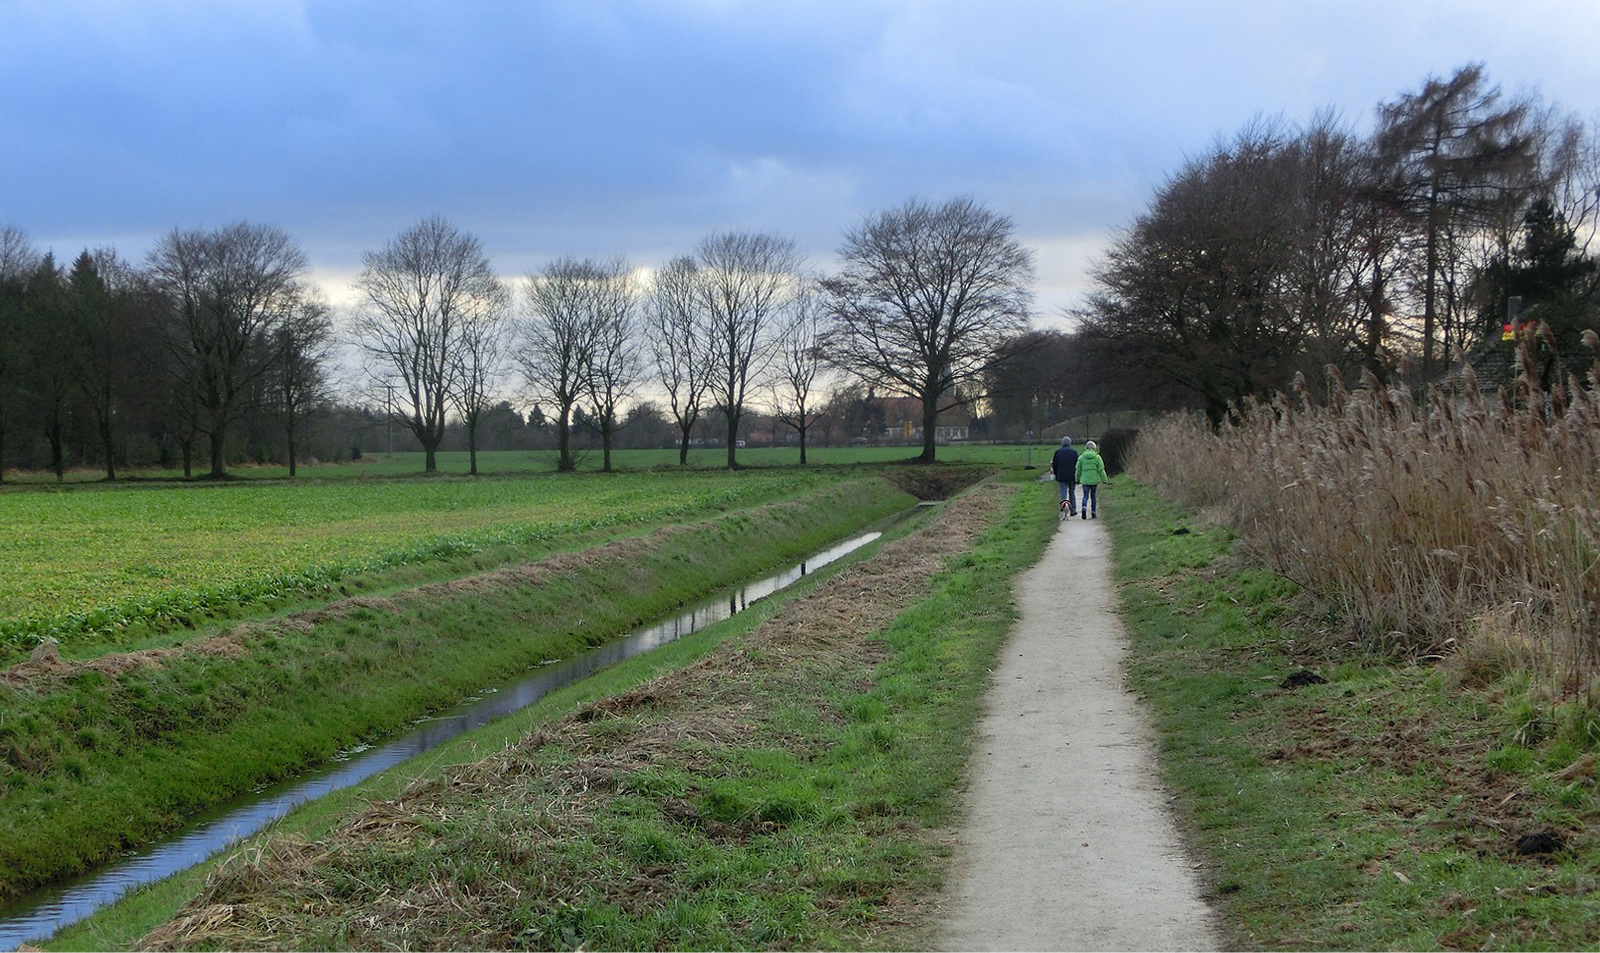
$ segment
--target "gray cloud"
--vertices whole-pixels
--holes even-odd
[[[1301,120],[1330,105],[1363,122],[1377,103],[1478,58],[1509,91],[1540,85],[1548,96],[1587,115],[1600,105],[1600,67],[1589,49],[1600,15],[1590,2],[1140,2],[1120,3],[941,0],[624,2],[383,2],[379,0],[236,0],[226,3],[44,1],[0,5],[2,221],[69,255],[83,245],[115,243],[131,256],[167,228],[269,220],[299,237],[323,273],[340,274],[416,219],[436,212],[479,234],[507,272],[530,270],[554,254],[623,254],[645,263],[685,249],[711,229],[750,228],[792,235],[818,260],[831,256],[843,229],[870,211],[909,198],[969,194],[1016,219],[1020,233],[1041,249],[1041,310],[1052,312],[1080,295],[1090,250],[1131,217],[1178,162],[1260,113]]]

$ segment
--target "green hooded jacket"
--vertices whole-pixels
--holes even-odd
[[[1102,459],[1097,450],[1092,448],[1087,448],[1080,452],[1076,467],[1076,480],[1079,484],[1088,485],[1097,485],[1105,481],[1106,473]]]

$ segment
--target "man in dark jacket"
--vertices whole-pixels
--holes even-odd
[[[1060,448],[1055,450],[1052,459],[1052,468],[1059,487],[1061,497],[1060,510],[1067,515],[1076,515],[1077,509],[1074,500],[1074,485],[1076,481],[1076,469],[1079,453],[1073,448],[1070,436],[1063,436]]]

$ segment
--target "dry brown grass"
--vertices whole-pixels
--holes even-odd
[[[932,525],[843,570],[826,584],[790,602],[748,634],[719,647],[694,664],[593,704],[532,733],[499,754],[413,783],[394,800],[374,803],[328,837],[313,843],[277,836],[230,859],[212,874],[204,890],[173,919],[142,939],[140,949],[233,948],[296,948],[331,922],[338,924],[340,944],[350,948],[496,949],[527,945],[514,928],[520,914],[591,901],[594,891],[623,912],[660,906],[678,889],[668,866],[596,860],[590,868],[573,869],[558,847],[573,842],[596,842],[594,818],[648,767],[672,766],[695,778],[715,773],[725,755],[760,734],[772,745],[771,706],[773,697],[817,699],[817,686],[830,680],[867,678],[886,650],[873,636],[926,593],[950,557],[966,551],[1001,512],[1012,487],[984,486],[951,501]],[[686,799],[668,796],[658,800],[663,816],[714,841],[741,844],[774,828],[762,818],[718,819]],[[469,882],[450,878],[448,861],[415,859],[436,848],[453,856],[480,851],[484,862]],[[881,897],[882,928],[893,924],[908,898]],[[405,866],[409,876],[374,880],[371,870]],[[787,738],[792,752],[804,757],[806,740]],[[460,844],[462,828],[472,831],[473,844]]]
[[[1238,534],[1248,551],[1325,602],[1359,639],[1387,651],[1460,656],[1468,667],[1514,664],[1539,669],[1570,692],[1600,668],[1600,381],[1600,360],[1588,382],[1572,380],[1548,393],[1540,390],[1527,353],[1516,390],[1486,401],[1469,366],[1421,399],[1370,378],[1354,393],[1332,382],[1325,403],[1313,403],[1302,380],[1298,397],[1242,409],[1239,423],[1213,436],[1198,419],[1172,417],[1144,430],[1132,462],[1136,475],[1189,505],[1204,507]]]

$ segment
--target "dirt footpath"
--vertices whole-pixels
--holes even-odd
[[[961,831],[937,943],[948,950],[1217,950],[1221,943],[1213,913],[1202,899],[1198,877],[1167,809],[1154,760],[1152,734],[1133,697],[1124,690],[1120,666],[1125,640],[1109,579],[1109,538],[1101,521],[1064,521],[1040,563],[1020,578],[1017,597],[1022,616],[1004,650],[990,690],[970,775],[966,825]]]

